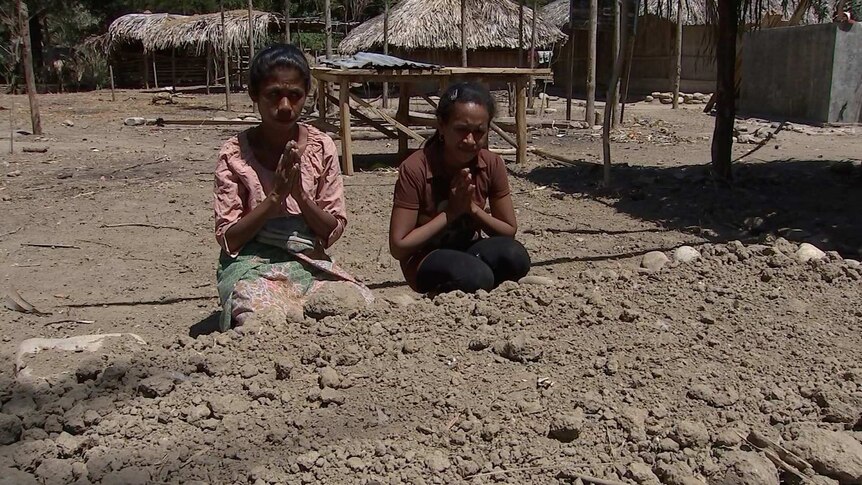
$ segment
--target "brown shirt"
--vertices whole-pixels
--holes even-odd
[[[438,143],[430,143],[421,150],[416,151],[400,165],[398,179],[395,186],[393,206],[418,211],[417,227],[425,224],[445,210],[453,177],[444,169],[442,146]],[[478,207],[485,209],[488,202],[510,195],[510,191],[505,164],[501,157],[483,148],[469,168],[475,185],[474,202]],[[434,249],[444,248],[466,250],[472,242],[479,238],[480,228],[477,222],[467,214],[452,223],[428,242],[423,249],[400,263],[402,270],[409,284],[415,288],[415,273],[423,258]]]

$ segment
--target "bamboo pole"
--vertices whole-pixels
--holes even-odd
[[[587,89],[586,112],[586,121],[592,126],[595,122],[596,71],[597,32],[598,14],[598,0],[590,0],[588,44],[587,61],[587,76],[586,85]]]
[[[210,93],[211,77],[212,49],[211,45],[207,44],[206,61],[206,94],[209,95]]]
[[[682,9],[683,7],[682,0],[678,0],[677,4],[676,27],[675,32],[674,55],[673,84],[673,94],[672,109],[678,109],[680,92],[681,70],[682,40],[682,35],[683,31],[682,26]]]
[[[156,55],[154,51],[152,58],[153,71],[154,85],[155,89],[159,89],[159,85],[158,78],[156,60]]]
[[[354,174],[354,170],[352,150],[351,130],[349,81],[345,79],[341,81],[339,89],[340,121],[340,130],[342,149],[342,155],[341,160],[343,173],[349,176]]]
[[[249,55],[246,75],[248,84],[250,87],[250,72],[252,61],[254,57],[254,27],[253,4],[253,0],[248,0],[248,41]],[[253,101],[252,112],[257,112],[257,103]]]
[[[620,34],[622,20],[619,14],[619,3],[614,1],[613,15],[614,15],[612,46],[612,58],[615,59],[621,55],[621,32]],[[610,106],[606,105],[606,109],[611,109],[612,118],[611,119],[611,127],[614,128],[619,124],[619,113],[618,102]],[[617,84],[614,89],[615,93],[614,99],[619,100],[620,91],[619,84]]]
[[[536,45],[537,41],[536,27],[536,23],[538,12],[537,0],[533,0],[532,7],[531,32],[531,39],[529,59],[529,65],[531,69],[536,69],[536,58],[538,54]],[[531,109],[534,105],[534,81],[531,76],[528,87],[528,93],[529,99],[528,104]]]
[[[462,67],[468,67],[467,47],[466,34],[466,0],[461,0],[460,5],[461,22],[460,27],[461,56],[461,61]]]
[[[13,98],[10,102],[9,117],[10,138],[9,149],[9,153],[12,154],[14,153],[14,136],[15,132],[14,127],[14,119],[15,103]]]
[[[384,55],[389,55],[389,0],[384,0],[384,14],[383,23],[384,27],[383,40],[384,45],[383,46]],[[383,82],[382,107],[386,110],[389,106],[389,82]]]
[[[230,98],[230,72],[228,50],[228,43],[226,31],[224,8],[224,0],[220,0],[220,15],[222,43],[222,51],[224,67],[225,93],[225,106],[226,111],[231,111]]]
[[[331,59],[333,54],[332,47],[332,34],[331,11],[331,5],[330,0],[324,0],[325,29],[325,47],[326,59]]]
[[[149,78],[149,70],[150,70],[146,48],[143,52],[143,57],[144,85],[145,89],[150,89]]]
[[[21,43],[23,54],[23,58],[24,70],[30,108],[32,133],[35,135],[42,135],[41,119],[37,95],[30,36],[27,5],[21,0],[17,0],[18,17],[19,25],[19,33],[21,37]]]
[[[285,26],[284,43],[289,44],[291,43],[290,8],[290,0],[284,0],[283,5],[283,13],[285,20]]]
[[[113,66],[109,65],[110,86],[111,88],[111,96],[112,102],[116,102],[115,89],[115,84]]]
[[[575,45],[574,26],[574,0],[569,0],[569,7],[569,72],[567,77],[566,88],[567,95],[566,102],[566,117],[567,121],[572,121],[572,102],[574,78]]]

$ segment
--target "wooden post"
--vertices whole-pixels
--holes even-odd
[[[384,30],[383,37],[383,49],[384,55],[389,55],[389,48],[389,0],[384,0],[384,11],[383,26]],[[389,82],[383,82],[382,107],[386,110],[389,106]]]
[[[732,0],[718,0],[718,37],[716,45],[716,58],[717,80],[715,125],[712,143],[712,166],[714,176],[719,180],[729,183],[732,179],[732,162],[733,130],[735,118],[735,88],[736,46],[738,27],[737,3]]]
[[[524,0],[519,0],[519,21],[518,26],[519,30],[518,47],[518,67],[523,67],[524,65]]]
[[[31,121],[32,130],[34,135],[42,135],[41,119],[37,95],[32,53],[30,37],[28,9],[26,4],[21,0],[17,0],[17,4],[19,27],[19,34],[21,37],[21,42],[23,54],[22,59],[24,65],[25,79],[30,107]]]
[[[682,0],[678,0],[677,5],[676,25],[674,51],[673,88],[673,94],[672,109],[678,109],[678,105],[680,93],[681,69],[682,45],[682,35],[683,31],[682,24],[682,11],[683,5]]]
[[[345,77],[340,83],[339,92],[340,118],[340,133],[342,148],[342,170],[344,174],[349,176],[354,174],[354,168],[352,154],[351,123],[350,114],[349,79]]]
[[[254,46],[254,25],[253,4],[253,0],[248,0],[248,41],[249,55],[246,75],[248,83],[250,87],[250,70],[255,51]],[[252,111],[254,113],[258,111],[256,102],[253,102]]]
[[[291,43],[290,8],[290,0],[284,0],[283,5],[283,13],[285,20],[285,26],[284,43],[289,44]]]
[[[597,39],[598,5],[598,0],[590,0],[590,10],[587,59],[587,76],[586,85],[587,89],[586,112],[586,121],[591,125],[595,124],[595,105],[596,83],[596,61]]]
[[[207,44],[206,61],[206,94],[209,95],[210,93],[211,78],[212,48],[211,44]]]
[[[324,0],[325,29],[325,51],[326,59],[331,59],[333,54],[332,47],[332,34],[331,11],[331,5],[330,0]]]
[[[567,77],[566,90],[567,94],[566,109],[566,117],[567,121],[572,121],[572,102],[574,78],[575,45],[574,20],[574,0],[570,0],[569,5],[569,72]]]
[[[612,55],[614,60],[621,55],[621,33],[620,33],[622,21],[619,14],[620,9],[619,2],[614,1],[613,15],[614,15],[612,46]],[[611,121],[611,127],[614,128],[617,126],[619,119],[619,115],[618,102],[608,107],[606,102],[606,109],[610,108],[612,116]],[[620,92],[619,88],[619,84],[617,84],[614,89],[615,93],[614,99],[619,100],[619,96]]]
[[[516,82],[516,136],[517,148],[516,163],[523,163],[526,161],[527,147],[527,133],[526,110],[526,81],[523,77],[519,77]]]
[[[109,73],[110,79],[111,95],[112,101],[114,102],[116,101],[115,90],[115,82],[114,77],[113,66],[109,64]]]
[[[609,186],[611,182],[611,166],[610,137],[611,123],[613,116],[611,107],[615,106],[617,102],[616,94],[622,71],[623,63],[623,52],[618,52],[615,58],[610,83],[608,87],[607,100],[606,107],[604,111],[603,129],[602,133],[603,143],[603,151],[604,165],[603,176],[605,188]],[[627,10],[628,0],[614,0],[619,2],[618,15],[621,19],[627,19]],[[621,29],[621,45],[625,43],[627,29]]]
[[[320,81],[318,87],[318,117],[321,122],[326,122],[327,116],[327,100],[326,100],[328,89],[328,83],[324,81]]]
[[[144,82],[144,86],[147,91],[150,87],[149,78],[150,63],[149,65],[146,48],[143,51]]]
[[[14,153],[14,136],[15,132],[14,127],[14,121],[15,103],[14,98],[10,99],[9,117],[10,139],[9,146],[10,154]]]
[[[152,58],[153,69],[154,87],[159,90],[159,85],[158,78],[156,60],[156,55],[154,51]]]
[[[177,84],[176,79],[176,63],[175,48],[172,48],[171,53],[171,84],[173,88],[175,88]]]
[[[230,98],[230,76],[228,40],[227,39],[226,26],[224,10],[224,0],[220,0],[220,15],[222,43],[221,43],[223,59],[224,69],[225,99],[225,107],[226,111],[231,111]]]
[[[396,120],[405,125],[405,126],[409,125],[410,84],[406,83],[401,83],[399,86],[399,102],[396,114]],[[405,158],[409,149],[408,140],[408,136],[404,133],[399,131],[398,139],[399,145],[398,153],[400,158]]]
[[[467,47],[466,30],[466,0],[460,0],[460,12],[461,18],[460,31],[461,53],[461,67],[468,67]]]
[[[625,47],[627,54],[623,76],[623,88],[620,106],[620,125],[625,124],[624,113],[628,96],[633,58],[637,32],[637,13],[639,10],[639,0],[635,0],[635,5],[633,21],[633,27],[631,35],[627,37],[627,46]],[[628,19],[625,19],[624,28],[628,28]]]
[[[529,59],[529,65],[531,69],[535,69],[537,60],[536,58],[538,54],[536,45],[537,43],[536,22],[538,14],[538,9],[537,0],[533,0],[532,8],[531,29],[531,39]],[[531,75],[528,90],[529,102],[529,107],[533,109],[534,103],[534,81]]]

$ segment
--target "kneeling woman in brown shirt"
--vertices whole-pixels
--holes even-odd
[[[496,112],[494,100],[486,87],[473,83],[459,83],[449,87],[441,98],[437,110],[438,130],[422,149],[414,153],[401,164],[395,189],[389,234],[390,252],[400,263],[406,280],[415,291],[436,293],[457,290],[474,292],[480,289],[490,290],[504,281],[520,279],[529,272],[530,259],[525,247],[514,239],[517,225],[504,162],[501,158],[486,149],[490,123]]]

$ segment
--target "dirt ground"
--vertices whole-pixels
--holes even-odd
[[[590,163],[567,165],[532,156],[524,165],[509,164],[521,239],[531,253],[534,279],[476,295],[448,294],[431,300],[410,292],[386,246],[394,170],[363,170],[345,180],[350,217],[345,235],[333,248],[333,258],[372,287],[378,299],[371,308],[292,325],[266,314],[242,329],[217,334],[216,259],[211,205],[212,175],[218,147],[241,127],[128,127],[121,122],[129,116],[199,119],[224,115],[221,95],[181,97],[176,105],[152,106],[150,94],[122,91],[113,103],[108,92],[41,96],[44,137],[15,134],[15,154],[8,154],[9,130],[0,139],[0,265],[4,286],[16,290],[43,315],[0,309],[0,483],[257,483],[585,483],[692,484],[862,483],[862,271],[858,262],[862,248],[859,129],[792,126],[735,165],[735,185],[714,185],[707,172],[713,119],[691,104],[677,111],[653,102],[627,106],[625,124],[615,132],[613,183],[603,188],[600,168]],[[571,158],[597,163],[601,153],[600,130],[533,130],[531,143]],[[19,343],[34,337],[56,338],[107,333],[136,334],[108,339],[98,351],[45,351],[16,361]],[[367,168],[390,159],[397,142],[357,141],[357,164]],[[0,96],[1,107],[15,106],[14,129],[29,129],[25,97]],[[771,125],[740,120],[745,133]],[[234,95],[238,111],[252,110],[244,96]],[[734,152],[739,157],[756,146],[738,143]],[[47,147],[46,153],[21,153],[23,147]],[[764,452],[763,436],[777,446]]]

